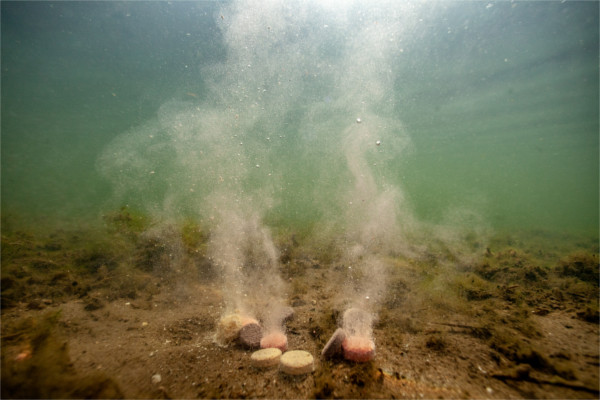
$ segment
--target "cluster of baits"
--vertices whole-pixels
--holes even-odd
[[[283,328],[285,322],[293,318],[294,312],[292,308],[285,308],[281,314],[280,323],[277,327],[265,330],[260,321],[252,317],[236,312],[225,316],[219,321],[215,338],[217,343],[224,345],[236,342],[248,349],[261,349],[254,352],[251,357],[251,364],[257,368],[269,368],[279,365],[282,372],[291,375],[300,375],[312,372],[314,368],[314,360],[311,354],[303,350],[294,350],[288,351],[288,341]]]
[[[281,315],[280,324],[277,328],[265,330],[260,321],[253,317],[236,312],[222,317],[217,326],[215,341],[219,344],[225,346],[229,344],[236,343],[248,349],[263,349],[254,353],[252,357],[253,364],[257,367],[270,367],[278,364],[279,357],[288,351],[288,342],[284,330],[285,323],[293,318],[294,310],[288,306]],[[336,330],[321,352],[321,356],[327,360],[341,356],[350,361],[361,362],[371,361],[375,356],[375,346],[372,336],[372,315],[364,310],[356,308],[349,308],[343,315],[342,326]],[[297,374],[298,370],[288,368],[291,374]],[[281,366],[285,368],[285,364]]]

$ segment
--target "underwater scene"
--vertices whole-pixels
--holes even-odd
[[[441,1],[242,0],[236,1],[1,1],[1,398],[599,398],[599,3],[594,1]]]

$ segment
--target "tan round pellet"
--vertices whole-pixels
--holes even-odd
[[[282,354],[281,350],[277,348],[266,348],[254,352],[251,356],[251,362],[252,366],[259,368],[265,368],[275,366],[280,362],[280,358]]]
[[[301,350],[292,350],[294,351],[289,351],[283,354],[280,359],[280,370],[286,374],[295,375],[299,375],[309,373],[313,371],[314,367],[314,361],[313,357],[309,352]]]
[[[239,335],[239,332],[242,326],[242,322],[241,317],[237,314],[230,314],[221,318],[217,325],[217,330],[215,338],[220,345],[225,346],[236,339]]]

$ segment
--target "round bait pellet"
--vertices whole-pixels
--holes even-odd
[[[275,366],[279,364],[282,353],[280,349],[274,348],[266,348],[254,352],[251,356],[251,365],[257,368],[266,368]]]
[[[239,340],[241,344],[249,348],[259,348],[262,337],[262,329],[258,323],[251,322],[245,325],[241,328],[239,335]]]
[[[286,374],[295,375],[299,375],[309,373],[313,371],[314,367],[314,361],[313,357],[309,352],[301,350],[292,350],[294,351],[289,351],[283,354],[280,359],[280,370]]]
[[[231,314],[225,316],[221,318],[217,326],[216,339],[218,343],[222,345],[226,345],[234,340],[238,337],[242,324],[241,317],[237,314]]]
[[[369,361],[373,359],[375,355],[375,346],[374,342],[370,339],[365,337],[357,336],[351,336],[344,339],[342,344],[344,355],[344,357],[348,360],[359,362],[364,362]]]
[[[241,316],[241,322],[242,326],[243,326],[254,323],[257,324],[259,323],[255,318],[247,316]]]
[[[260,341],[260,347],[264,349],[265,348],[278,348],[283,352],[287,350],[287,338],[285,334],[278,332],[273,332],[262,337]]]
[[[342,343],[346,337],[346,333],[342,328],[338,328],[333,334],[332,336],[324,347],[321,354],[322,358],[331,358],[337,355],[342,353]]]

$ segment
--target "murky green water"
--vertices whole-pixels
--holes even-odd
[[[233,207],[260,215],[268,225],[298,228],[352,225],[351,221],[382,218],[373,208],[396,220],[399,227],[462,226],[489,231],[505,229],[598,232],[598,2],[393,2],[377,4],[370,2],[249,2],[2,2],[2,213],[33,223],[63,224],[65,220],[92,220],[125,204],[166,220],[192,216],[207,222]]]

